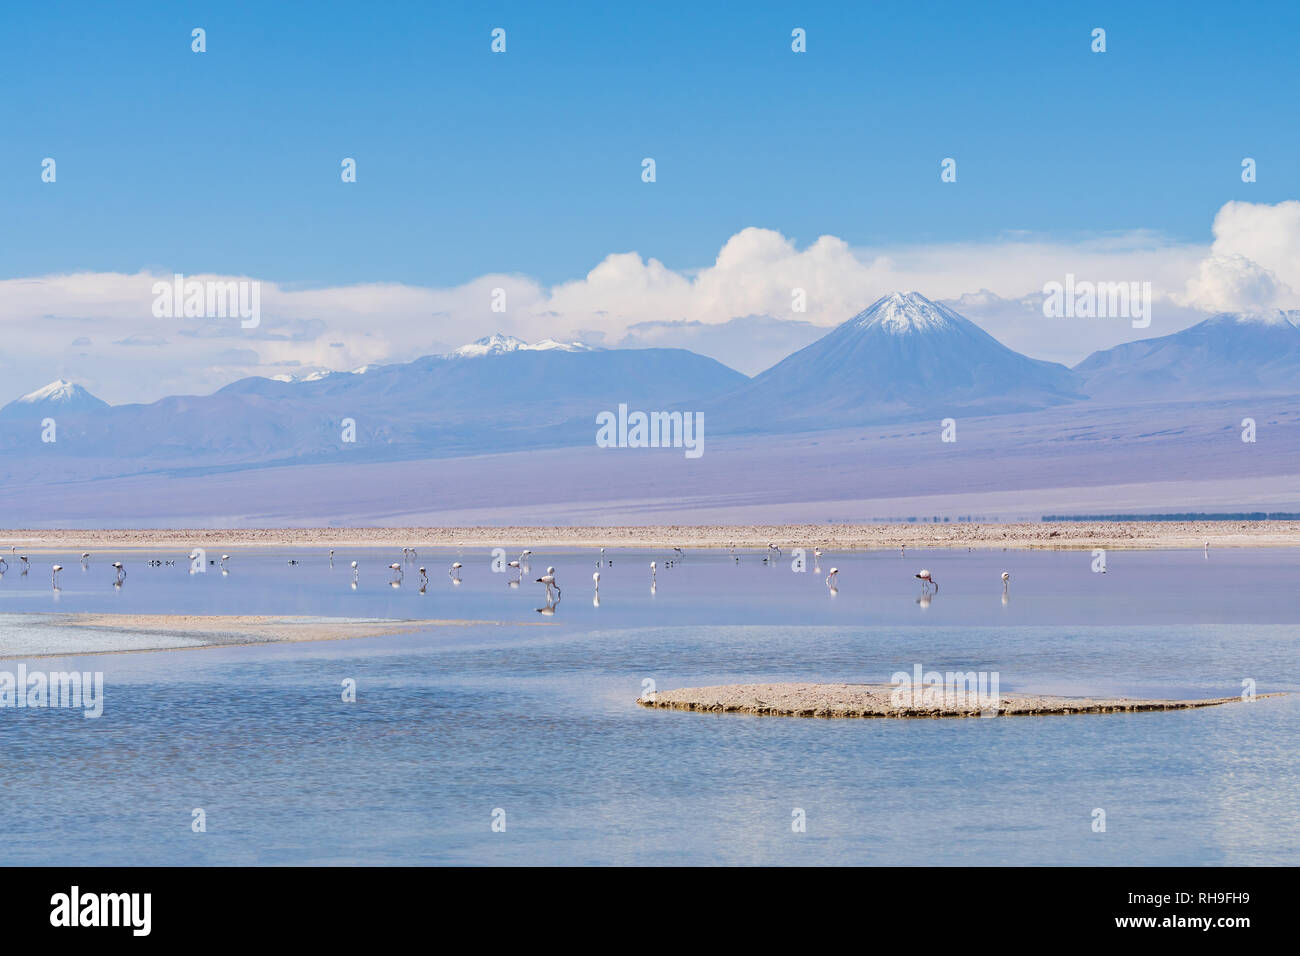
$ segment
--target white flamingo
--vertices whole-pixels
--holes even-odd
[[[226,563],[231,557],[227,554],[222,554],[220,558],[220,567],[224,572]]]
[[[112,563],[112,567],[115,569],[116,575],[115,586],[120,586],[124,581],[126,574],[123,564],[119,561]]]
[[[81,565],[83,570],[87,569],[88,562],[91,555],[89,552],[81,553]]]
[[[593,576],[594,588],[597,593],[599,592],[600,572],[596,571],[597,572],[593,572]]]
[[[52,587],[55,591],[59,589],[58,582],[58,575],[64,568],[58,564],[53,564],[51,577]]]
[[[826,577],[825,582],[828,588],[833,591],[837,590],[838,580],[837,581],[838,571],[838,567],[832,567]]]
[[[650,561],[650,569],[652,573],[652,589],[656,583],[656,577],[657,567],[655,561]]]
[[[934,593],[937,593],[938,586],[927,569],[923,569],[914,575],[916,578],[921,580],[923,593],[927,591],[931,585],[934,589]]]
[[[8,569],[8,564],[6,560],[0,555],[0,575],[3,575]]]
[[[1005,571],[1001,573],[1001,578],[1003,585],[1003,589],[1004,595],[1008,590],[1010,577],[1009,573]]]
[[[353,581],[354,587],[357,582],[359,572],[358,567],[358,562],[355,560],[353,560],[350,565],[353,573]]]
[[[401,582],[404,577],[404,572],[400,563],[393,563],[388,566],[394,573],[393,580],[390,582],[393,587],[399,587]]]
[[[452,563],[449,569],[449,576],[454,583],[459,583],[460,579],[459,576],[462,565],[459,561]]]
[[[555,579],[555,571],[554,567],[548,567],[546,574],[536,579],[536,583],[545,583],[548,600],[549,601],[551,597],[551,590],[553,586],[557,595],[560,593],[560,589]]]

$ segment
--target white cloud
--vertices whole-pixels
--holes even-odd
[[[1188,280],[1184,302],[1213,312],[1300,307],[1300,201],[1293,200],[1271,205],[1232,201],[1220,208],[1213,223],[1214,240],[1209,255],[1200,264],[1196,274]]]
[[[1224,206],[1213,221],[1213,245],[1176,243],[1149,232],[1071,242],[1018,234],[980,241],[854,249],[834,236],[822,236],[803,248],[772,229],[746,228],[726,240],[712,264],[682,272],[636,252],[610,254],[582,278],[546,287],[523,275],[485,275],[457,287],[431,288],[384,283],[318,288],[292,287],[261,281],[261,327],[242,330],[237,320],[157,319],[152,314],[154,274],[82,273],[0,281],[0,377],[15,396],[60,376],[77,380],[112,402],[151,400],[165,394],[209,392],[244,374],[273,374],[281,368],[344,370],[367,364],[404,361],[498,331],[533,340],[636,341],[654,327],[656,344],[670,345],[674,327],[699,340],[702,328],[752,316],[830,328],[892,290],[917,290],[933,299],[963,300],[973,317],[1009,345],[1037,356],[1072,362],[1093,350],[1137,337],[1166,334],[1196,320],[1204,309],[1250,309],[1293,305],[1300,282],[1300,201],[1269,206],[1233,202]],[[1152,329],[1135,333],[1126,322],[1044,320],[1034,313],[1044,282],[1063,280],[1067,273],[1086,280],[1151,282],[1156,308]],[[710,337],[712,354],[727,362],[725,334]],[[494,289],[506,290],[506,312],[492,312]],[[806,292],[807,312],[792,311],[794,289]],[[761,361],[737,344],[736,364]],[[242,277],[191,276],[225,281]]]

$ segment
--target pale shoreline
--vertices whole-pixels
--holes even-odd
[[[198,615],[76,612],[72,613],[45,613],[39,626],[81,629],[100,634],[155,635],[163,638],[184,639],[190,643],[132,648],[87,648],[34,653],[0,653],[0,660],[185,650],[242,645],[332,641],[404,634],[435,627],[454,626],[500,625],[501,621],[444,619],[317,618],[302,616],[265,615]],[[537,626],[543,622],[520,622],[519,626]]]
[[[442,549],[511,547],[650,548],[764,549],[773,543],[784,548],[817,547],[826,550],[857,550],[911,548],[1093,549],[1202,549],[1208,540],[1210,548],[1255,548],[1300,547],[1300,521],[1148,521],[1144,522],[1082,522],[995,524],[959,523],[922,524],[816,525],[541,527],[536,526],[193,529],[0,529],[0,554],[7,554],[12,546],[24,551],[108,550],[129,548],[167,550],[258,548],[321,548],[424,547]]]
[[[635,701],[643,707],[721,714],[791,717],[912,719],[973,718],[984,716],[1048,716],[1074,714],[1111,714],[1192,709],[1244,702],[1241,697],[1190,699],[1099,698],[1020,694],[998,694],[996,706],[975,702],[972,695],[961,701],[929,703],[920,700],[897,707],[892,700],[895,684],[849,684],[771,683],[682,688],[642,696]],[[1276,693],[1256,695],[1256,700],[1281,695]]]

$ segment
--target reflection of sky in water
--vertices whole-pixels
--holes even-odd
[[[228,577],[146,566],[129,554],[127,586],[115,592],[107,552],[82,573],[76,555],[40,555],[26,580],[12,568],[0,583],[0,641],[15,641],[11,615],[47,610],[493,619],[509,627],[454,627],[351,641],[52,659],[28,666],[105,671],[105,717],[87,721],[77,711],[0,711],[0,740],[7,766],[0,785],[0,828],[30,837],[11,848],[10,863],[358,862],[1187,863],[1296,863],[1300,858],[1299,695],[1248,705],[1159,714],[950,721],[826,721],[643,711],[632,703],[647,676],[663,687],[755,680],[886,680],[895,669],[999,670],[1003,690],[1155,696],[1233,696],[1249,676],[1261,691],[1300,688],[1296,667],[1300,551],[1109,552],[1107,575],[1092,574],[1090,552],[884,552],[834,555],[840,593],[831,599],[820,576],[761,565],[759,555],[692,554],[670,569],[671,552],[619,554],[601,572],[601,606],[592,607],[593,554],[534,551],[531,578],[553,563],[564,594],[555,616],[541,617],[543,586],[490,573],[486,553],[421,553],[398,590],[387,586],[394,552],[363,552],[360,588],[350,589],[352,553],[338,553],[333,571],[317,553],[236,553]],[[941,590],[925,609],[917,604],[916,569],[931,569]],[[50,593],[48,563],[65,565],[58,603]],[[190,833],[190,810],[207,810],[209,833]],[[790,833],[791,808],[807,810],[808,833]],[[358,703],[340,703],[341,680],[358,680]],[[490,832],[492,808],[507,809],[507,833]],[[1108,832],[1091,832],[1092,808],[1106,808]],[[446,577],[452,559],[465,563],[459,588]],[[428,593],[417,593],[418,563],[430,568]],[[1000,571],[1012,572],[1009,600],[1002,605]],[[650,594],[649,559],[659,562],[656,593]]]

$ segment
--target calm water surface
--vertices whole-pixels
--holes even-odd
[[[647,678],[668,687],[759,680],[887,681],[896,669],[997,670],[1003,691],[1150,696],[1233,696],[1251,679],[1259,692],[1299,690],[1300,550],[1111,551],[1100,575],[1089,552],[913,551],[830,554],[796,574],[789,553],[766,565],[761,554],[691,553],[609,551],[593,606],[594,552],[537,550],[520,586],[492,570],[486,552],[423,552],[394,590],[387,567],[401,551],[338,551],[332,570],[323,551],[235,552],[228,573],[189,574],[184,554],[96,553],[84,572],[75,553],[35,553],[27,577],[12,558],[0,589],[0,667],[104,672],[104,716],[90,721],[72,709],[0,709],[0,819],[10,864],[409,863],[1293,864],[1300,862],[1300,695],[1192,712],[982,720],[832,721],[646,711],[633,703]],[[91,655],[85,651],[153,647],[157,637],[49,628],[49,611],[425,618],[501,622],[424,628],[412,634],[344,641]],[[535,577],[554,564],[564,594],[551,615]],[[941,589],[924,603],[912,573],[928,567]],[[111,560],[128,565],[126,586],[114,590]],[[50,590],[50,563],[63,564],[62,591]],[[805,810],[807,833],[791,832],[792,809]],[[417,592],[417,563],[431,569],[427,594]],[[207,833],[191,832],[193,809],[206,811]],[[832,564],[840,569],[837,595],[822,581]],[[356,680],[356,703],[340,700],[346,679]],[[458,586],[446,574],[452,560],[465,564]],[[506,832],[491,830],[495,809],[505,810]],[[1105,810],[1106,832],[1093,832],[1094,809]],[[351,589],[351,559],[361,562],[359,587]],[[1012,574],[1006,601],[998,575]],[[653,594],[649,560],[659,563]]]

